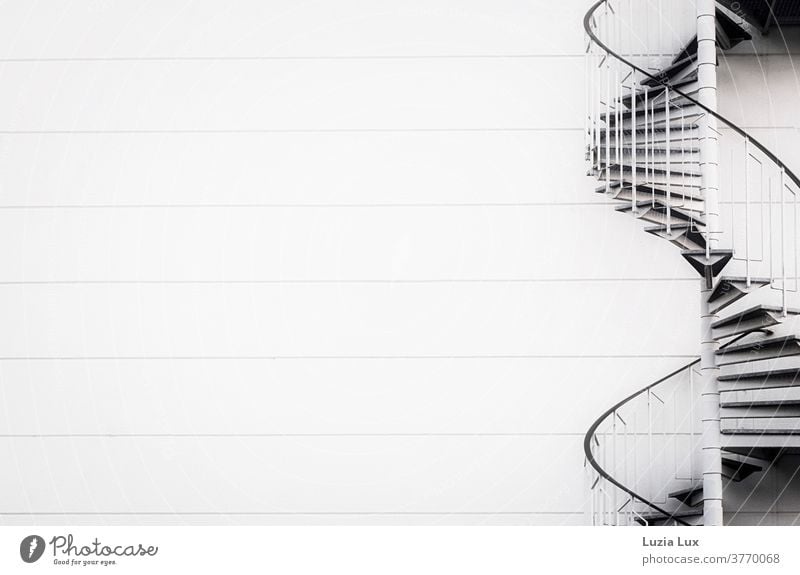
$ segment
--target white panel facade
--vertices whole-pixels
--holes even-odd
[[[6,2],[0,9],[0,260],[0,400],[4,415],[0,423],[0,523],[128,523],[585,524],[583,433],[605,408],[692,358],[697,352],[698,280],[674,248],[642,232],[640,223],[616,213],[586,173],[583,150],[584,75],[582,17],[590,2],[459,1],[207,2],[112,3]],[[797,155],[797,83],[778,54],[766,60],[773,107],[760,110],[728,100],[729,87],[762,72],[749,56],[730,56],[720,70],[722,111],[780,143],[778,151]],[[757,84],[738,90],[744,101],[762,98]]]

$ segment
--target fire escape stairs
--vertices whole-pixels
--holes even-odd
[[[712,323],[712,336],[723,345],[716,355],[719,367],[720,412],[723,441],[722,472],[725,485],[741,482],[766,470],[789,449],[800,453],[800,310],[768,304],[771,279],[723,273],[735,255],[732,249],[709,248],[701,181],[697,121],[705,112],[685,96],[675,93],[675,87],[694,99],[699,89],[696,63],[698,42],[696,38],[654,79],[643,79],[635,92],[622,95],[599,118],[603,127],[589,146],[590,173],[601,182],[595,191],[623,204],[614,209],[648,223],[643,230],[678,247],[683,258],[695,269],[711,291],[708,300],[710,312],[720,317]],[[702,517],[703,487],[701,482],[677,482],[665,492],[662,512],[636,514],[635,520],[642,525],[697,524]],[[722,50],[752,37],[723,11],[717,9],[717,41]]]

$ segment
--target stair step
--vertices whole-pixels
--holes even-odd
[[[690,74],[696,71],[696,64],[697,60],[695,55],[690,55],[673,63],[669,66],[659,71],[659,80],[649,78],[642,81],[642,85],[647,86],[655,86],[666,81],[670,81],[670,83],[684,79]]]
[[[793,361],[794,365],[784,360],[762,362],[734,364],[721,367],[721,373],[718,377],[720,391],[733,391],[761,389],[786,388],[793,387],[800,385],[800,368],[797,361]]]
[[[690,507],[695,507],[699,505],[703,502],[702,496],[703,492],[703,487],[702,483],[698,483],[692,486],[668,494],[668,497],[677,500]]]
[[[680,194],[671,193],[668,195],[663,191],[637,185],[636,196],[637,203],[642,201],[655,202],[663,204],[669,201],[670,205],[676,208],[685,208],[695,213],[703,213],[704,209],[704,205],[702,201]],[[611,186],[607,195],[611,198],[619,201],[632,202],[633,198],[632,186]],[[597,189],[597,193],[606,193],[606,186],[602,186]]]
[[[720,392],[769,389],[791,388],[800,386],[800,368],[794,367],[786,369],[754,369],[747,371],[742,369],[743,373],[720,375],[718,379]],[[753,367],[748,364],[737,364],[733,367]]]
[[[686,222],[672,225],[668,231],[666,225],[658,225],[644,228],[646,232],[671,242],[678,247],[684,250],[705,249],[706,242],[705,238],[695,222]]]
[[[700,89],[696,74],[693,74],[685,79],[671,84],[671,88],[669,94],[671,104],[675,106],[696,105],[689,98],[696,100]],[[647,93],[648,112],[654,104],[657,106],[665,104],[667,95],[663,85],[653,88],[649,88],[645,90],[639,89],[640,95],[638,99],[636,108],[638,113],[644,113],[644,94]],[[630,98],[622,98],[622,103],[626,108],[630,109]],[[680,93],[676,92],[680,89]]]
[[[672,184],[669,191],[669,196],[674,197],[678,197],[696,201],[704,201],[696,187],[687,187],[680,185]],[[659,184],[641,182],[637,181],[637,190],[643,193],[645,198],[651,195],[668,197],[666,186]],[[623,179],[610,182],[610,188],[621,187],[632,188],[632,182],[628,179]],[[596,192],[604,192],[607,187],[603,184],[596,188]]]
[[[665,151],[669,147],[670,149],[691,148],[696,149],[699,142],[699,135],[694,128],[687,130],[682,134],[672,132],[667,142],[666,133],[661,129],[657,129],[653,132],[649,131],[648,136],[647,145],[649,149],[661,152]],[[609,145],[613,148],[619,143],[622,148],[630,148],[633,141],[631,130],[625,129],[618,139],[613,130],[608,139]],[[644,130],[636,130],[637,134],[636,141],[638,146],[644,146]],[[604,151],[607,140],[604,129],[598,142]]]
[[[601,112],[599,117],[600,121],[605,122],[608,116],[612,124],[616,123],[617,115],[623,120],[631,119],[634,115],[634,110],[637,119],[643,119],[645,115],[645,109],[642,101],[642,105],[637,106],[635,110],[628,108],[616,110],[613,104],[609,116],[607,112]],[[671,111],[671,116],[680,116],[687,112],[700,113],[702,109],[692,102],[680,96],[676,98],[670,98],[670,110],[674,111],[674,115]],[[665,114],[666,101],[662,98],[661,101],[654,99],[648,101],[647,116],[649,122],[657,113]]]
[[[700,250],[685,250],[681,252],[682,257],[697,271],[700,276],[710,282],[721,273],[729,262],[733,257],[733,251],[729,249],[704,249]]]
[[[761,418],[721,419],[720,424],[721,433],[728,435],[800,435],[800,417],[784,417],[776,418]]]
[[[748,41],[752,39],[751,34],[736,21],[717,6],[716,12],[717,28],[717,44],[724,50],[728,50],[743,41]]]
[[[658,187],[662,189],[669,187],[671,192],[676,192],[681,189],[685,188],[694,190],[692,193],[696,195],[699,191],[701,187],[699,177],[687,174],[685,177],[678,173],[673,172],[673,175],[669,176],[665,174],[653,173],[651,172],[645,180],[643,172],[641,175],[641,183],[645,185],[649,185]],[[604,181],[607,177],[610,181],[631,181],[631,170],[627,166],[621,171],[615,167],[609,170],[604,168],[594,173],[598,180]],[[637,176],[637,185],[639,179]]]
[[[680,81],[674,82],[671,85],[673,89],[678,89],[682,92],[690,95],[700,89],[696,71]],[[655,86],[644,85],[640,87],[636,94],[636,101],[637,105],[642,106],[644,102],[645,93],[647,92],[648,102],[654,98],[657,98],[665,92],[665,87],[660,84]],[[621,100],[624,105],[630,108],[633,99],[630,94],[625,94]]]
[[[670,226],[686,222],[702,224],[699,213],[688,210],[684,208],[670,207],[669,219],[667,215],[667,209],[662,200],[645,200],[637,202],[636,207],[636,217],[656,224],[666,226],[668,218]],[[629,212],[633,212],[634,207],[631,203],[627,203],[616,207],[615,210],[624,213]]]
[[[636,517],[635,521],[641,525],[659,526],[671,523],[674,518],[685,520],[689,519],[702,518],[703,514],[702,510],[694,509],[672,511],[668,517],[660,513],[650,513],[642,514]]]
[[[742,481],[754,473],[759,472],[763,470],[762,466],[738,459],[734,456],[722,455],[722,475],[734,482]]]
[[[712,324],[712,331],[715,338],[723,338],[744,333],[747,333],[779,324],[785,319],[782,308],[774,306],[758,305],[719,320]],[[787,315],[796,315],[800,312],[796,310],[787,310]]]
[[[671,162],[676,163],[681,163],[683,155],[689,158],[686,163],[699,164],[699,147],[686,145],[682,147],[678,141],[678,145],[670,147]],[[637,144],[636,153],[638,158],[645,158],[646,153],[648,163],[652,163],[655,157],[658,163],[665,163],[666,151],[666,147],[653,150],[648,143],[645,149],[644,142],[637,139]],[[632,156],[631,145],[625,145],[620,149],[623,156],[628,157]],[[613,141],[610,146],[610,157],[616,157],[617,147]],[[605,144],[600,148],[603,158],[605,155]],[[598,148],[594,145],[591,150],[596,151]]]
[[[773,447],[749,446],[751,447],[744,446],[739,438],[734,439],[729,435],[725,440],[722,449],[723,451],[746,458],[751,461],[758,462],[763,466],[766,467],[772,464],[782,455],[782,451]]]
[[[744,343],[736,344],[717,351],[716,355],[720,358],[717,362],[720,366],[759,360],[800,355],[800,338],[796,335],[760,338]]]
[[[670,129],[671,135],[670,141],[674,143],[683,140],[696,140],[699,136],[699,129],[697,126],[685,127],[686,133],[682,135],[680,130]],[[644,128],[638,128],[633,129],[629,127],[624,128],[620,127],[619,129],[613,128],[608,131],[609,140],[613,142],[616,138],[617,132],[621,132],[624,135],[629,135],[635,131],[637,135],[637,142],[643,144],[645,131]],[[665,142],[666,128],[662,126],[646,130],[648,134],[648,144],[651,143],[649,136],[653,135],[652,142]],[[600,134],[600,141],[605,143],[607,130],[603,128],[599,130]]]
[[[711,305],[709,310],[714,314],[734,303],[746,295],[770,283],[769,279],[757,278],[751,278],[749,287],[747,278],[722,276],[717,282],[708,300]]]
[[[721,412],[721,419],[739,420],[750,419],[769,419],[792,418],[800,418],[800,407],[787,403],[774,403],[771,405],[725,405]]]
[[[670,132],[674,133],[678,133],[683,129],[687,129],[695,126],[697,121],[705,115],[705,112],[693,105],[691,107],[681,108],[670,111],[669,118]],[[662,128],[666,129],[667,121],[667,117],[666,110],[658,111],[658,106],[664,106],[664,104],[656,104],[656,111],[648,113],[646,119],[644,113],[636,115],[636,123],[633,122],[632,116],[628,118],[622,118],[619,125],[625,128],[629,128],[632,126],[638,126],[643,132],[646,125],[649,132],[653,128]],[[609,123],[612,130],[618,125],[616,118],[612,113]]]
[[[800,387],[785,387],[781,388],[770,388],[729,391],[721,391],[720,396],[720,405],[725,408],[744,407],[793,407],[800,406]]]
[[[646,164],[642,161],[638,161],[635,165],[637,173],[644,179],[644,174],[654,174],[663,175],[669,173],[676,176],[700,178],[700,172],[692,167],[697,165],[696,161],[691,164],[679,162],[671,160],[668,168],[666,163],[650,163]],[[609,167],[613,170],[619,170],[619,166],[613,158],[609,165],[602,156],[596,169],[598,173]],[[625,172],[632,173],[632,164],[623,162],[622,168]]]
[[[800,451],[800,434],[788,434],[726,433],[721,436],[723,449],[727,452],[734,453],[752,451],[772,452],[776,454],[775,458],[788,451],[796,452]]]

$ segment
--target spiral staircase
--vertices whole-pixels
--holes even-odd
[[[677,247],[682,257],[698,272],[701,293],[702,357],[627,397],[605,412],[592,426],[584,439],[592,524],[611,525],[709,525],[708,500],[717,498],[727,517],[737,510],[726,508],[723,500],[741,483],[751,496],[785,455],[800,453],[800,311],[791,305],[797,294],[797,198],[800,181],[776,155],[737,125],[720,115],[702,91],[710,86],[701,66],[715,63],[702,43],[716,43],[713,54],[751,39],[752,21],[721,3],[711,7],[712,32],[701,32],[699,10],[692,2],[670,14],[652,13],[654,2],[600,0],[586,14],[588,94],[586,116],[586,154],[590,175],[600,180],[596,192],[618,202],[617,211],[642,221],[644,231]],[[668,23],[671,33],[656,35],[653,26]],[[728,177],[709,176],[709,165]],[[719,145],[730,151],[730,158],[718,154]],[[685,25],[669,21],[672,15]]]

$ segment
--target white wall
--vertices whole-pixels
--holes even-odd
[[[720,111],[762,141],[794,171],[800,173],[800,80],[796,62],[800,54],[800,29],[792,28],[781,30],[774,27],[769,36],[762,37],[756,33],[754,42],[741,45],[721,59],[720,74]],[[756,473],[741,483],[728,485],[725,494],[726,523],[752,525],[797,525],[800,520],[800,467],[797,455],[785,455],[764,473]],[[727,161],[728,155],[724,153],[722,161]]]
[[[584,176],[582,20],[589,1],[495,0],[194,2],[34,3],[18,0],[0,6],[0,318],[0,461],[0,523],[427,523],[572,524],[584,522],[582,436],[592,421],[616,400],[685,362],[695,352],[697,279],[673,248],[643,233],[638,223],[613,211]]]

